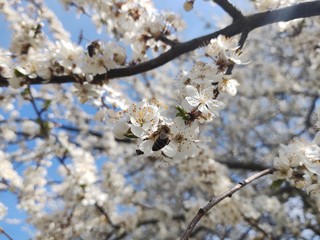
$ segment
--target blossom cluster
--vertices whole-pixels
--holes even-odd
[[[83,13],[92,15],[92,19],[98,27],[106,26],[108,32],[116,38],[121,39],[124,45],[112,42],[93,41],[85,47],[72,42],[69,34],[54,14],[42,1],[26,3],[25,7],[21,1],[0,1],[1,11],[9,22],[12,30],[12,38],[9,52],[0,48],[0,76],[8,81],[10,86],[17,89],[35,81],[49,82],[55,78],[73,75],[75,82],[75,93],[83,103],[92,98],[99,98],[109,94],[105,88],[90,83],[97,74],[106,74],[109,69],[119,68],[129,64],[135,64],[147,58],[149,48],[155,51],[164,50],[170,46],[159,40],[161,36],[169,38],[173,32],[182,30],[185,25],[178,15],[168,12],[157,12],[151,1],[128,1],[124,2],[119,0],[109,1],[61,1],[66,7],[75,6]],[[131,59],[127,59],[127,55],[124,46],[132,48]],[[29,15],[22,11],[27,7]],[[117,97],[113,102],[121,99]]]
[[[77,0],[64,0],[60,1],[67,7],[70,6],[76,6],[79,10],[81,12],[92,16],[92,20],[100,31],[105,27],[108,33],[113,35],[117,38],[123,40],[123,42],[128,43],[133,51],[133,60],[138,61],[145,60],[147,56],[146,53],[148,49],[152,49],[156,51],[160,49],[165,49],[166,45],[157,40],[161,35],[168,36],[174,31],[180,31],[185,28],[185,24],[178,15],[170,12],[158,12],[154,7],[152,1],[148,0],[138,1],[134,0],[126,1],[119,0],[105,1],[97,1],[93,0],[89,1]]]
[[[211,121],[219,114],[219,110],[223,109],[225,104],[216,98],[221,94],[227,93],[232,96],[236,95],[239,83],[225,74],[229,66],[242,63],[239,57],[241,53],[237,44],[237,38],[228,38],[220,34],[216,39],[211,40],[210,44],[206,47],[206,56],[213,60],[214,63],[196,62],[191,70],[182,72],[176,83],[176,100],[175,105],[168,107],[163,107],[156,101],[144,101],[130,106],[126,112],[125,117],[120,120],[116,125],[114,129],[115,136],[119,139],[130,138],[137,138],[140,140],[137,151],[138,155],[159,157],[175,161],[197,156],[200,151],[198,144],[201,140],[200,135],[199,124]]]
[[[0,1],[2,7],[2,11],[5,15],[7,19],[11,21],[11,28],[13,31],[13,37],[11,42],[10,51],[6,52],[1,49],[1,63],[0,70],[1,76],[8,79],[10,86],[17,88],[21,87],[25,82],[27,76],[30,80],[38,77],[48,81],[57,76],[68,75],[72,74],[79,76],[79,79],[91,80],[94,75],[105,73],[108,69],[122,66],[126,62],[126,54],[123,48],[114,43],[109,43],[95,42],[94,54],[89,54],[88,50],[71,42],[69,35],[65,31],[61,23],[52,17],[52,12],[44,6],[41,6],[43,11],[39,12],[31,6],[29,10],[38,16],[36,21],[29,15],[20,13],[18,8],[14,8],[9,1]],[[47,35],[44,29],[47,23],[57,41],[52,41]]]
[[[277,169],[273,175],[274,180],[285,180],[291,182],[296,188],[303,189],[316,200],[317,207],[320,209],[320,141],[320,131],[318,131],[315,136],[313,141],[310,143],[303,142],[298,140],[296,140],[288,145],[281,145],[279,152],[279,157],[274,159],[274,167]],[[318,130],[320,126],[320,107],[317,112],[318,118],[316,125]]]

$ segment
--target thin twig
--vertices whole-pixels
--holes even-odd
[[[40,128],[40,135],[42,135],[46,138],[48,138],[49,134],[48,133],[48,128],[45,124],[45,122],[42,117],[42,113],[43,111],[38,109],[37,105],[36,104],[35,100],[32,93],[30,85],[28,83],[27,89],[28,87],[28,92],[30,97],[29,101],[30,101],[37,116],[37,121],[35,121],[39,124]]]
[[[249,31],[248,33],[248,31],[243,31],[245,32],[242,32],[240,39],[238,45],[239,43],[239,48],[236,50],[240,52],[243,47],[244,44],[248,36]],[[233,69],[235,64],[233,63],[230,65],[229,66],[225,74],[227,75],[231,75]]]
[[[244,220],[248,223],[254,228],[258,231],[262,233],[263,234],[263,238],[268,237],[268,239],[273,240],[275,239],[271,234],[267,232],[262,228],[259,225],[257,220],[251,219],[247,217],[243,216]]]
[[[97,204],[95,204],[96,207],[100,212],[101,213],[106,217],[106,219],[111,226],[116,229],[119,229],[120,227],[120,225],[113,223],[113,222],[110,217],[108,213],[102,208],[104,207],[102,207]]]
[[[6,236],[9,240],[13,240],[13,239],[9,234],[5,232],[3,228],[0,227],[0,234],[2,234]]]
[[[316,104],[320,96],[317,96],[313,97],[313,98],[311,102],[311,104],[308,111],[307,116],[305,120],[305,126],[306,128],[310,128],[312,126],[311,119],[312,114],[314,111],[316,107]]]
[[[225,198],[233,196],[231,195],[236,192],[245,186],[253,181],[262,177],[269,174],[271,174],[276,170],[273,168],[268,168],[251,176],[238,184],[229,190],[216,197],[211,199],[207,205],[202,208],[201,207],[196,215],[189,224],[185,231],[184,232],[181,238],[181,240],[187,240],[194,228],[200,220],[207,212]]]

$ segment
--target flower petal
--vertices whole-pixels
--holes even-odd
[[[150,140],[145,140],[144,142],[143,140],[139,146],[139,149],[144,152],[144,155],[147,156],[151,156],[153,154],[152,147],[154,143],[154,141]]]
[[[199,105],[199,100],[193,97],[187,97],[184,99],[186,99],[188,103],[192,106],[194,106],[194,107]]]
[[[173,143],[171,142],[163,148],[162,151],[165,155],[171,158],[172,157],[177,153],[177,146]]]

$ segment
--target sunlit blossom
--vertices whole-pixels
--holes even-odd
[[[233,79],[231,79],[223,78],[222,81],[219,82],[218,87],[219,91],[223,93],[225,93],[225,92],[231,95],[231,96],[235,96],[237,92],[237,87],[240,85],[237,80]]]
[[[213,99],[213,91],[211,88],[207,88],[202,90],[197,90],[194,86],[188,85],[187,87],[186,85],[187,95],[186,100],[191,106],[196,107],[202,112],[206,114],[210,113],[214,116],[218,115],[218,110],[221,110],[224,106],[224,104],[220,101]]]
[[[159,114],[158,107],[149,104],[145,102],[142,102],[137,104],[133,104],[129,107],[128,112],[130,119],[131,125],[131,129],[132,133],[139,137],[141,137],[144,133],[144,132],[156,127],[159,121]]]
[[[187,126],[182,118],[179,117],[174,119],[174,123],[171,128],[172,139],[168,146],[163,149],[164,154],[176,160],[180,160],[185,159],[189,157],[193,157],[198,155],[199,149],[195,143],[199,133],[199,129],[196,123]]]

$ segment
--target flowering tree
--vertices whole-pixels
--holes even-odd
[[[35,228],[32,238],[37,239],[208,239],[266,239],[311,238],[320,234],[319,222],[320,196],[320,110],[319,106],[320,84],[318,73],[320,68],[320,7],[320,1],[258,0],[248,2],[256,13],[246,14],[226,0],[207,1],[208,7],[220,7],[231,18],[220,23],[221,29],[185,42],[178,34],[186,27],[184,21],[175,13],[156,10],[150,0],[104,1],[61,0],[66,9],[73,8],[91,18],[98,30],[110,36],[110,43],[80,35],[78,43],[74,43],[60,21],[42,0],[0,0],[0,8],[13,31],[9,50],[0,49],[0,140],[0,189],[17,197],[18,208],[26,212],[28,223]],[[185,11],[190,11],[197,7],[197,1],[180,2]],[[8,207],[0,200],[0,218],[6,220]],[[0,227],[0,234],[13,240],[15,235]]]

